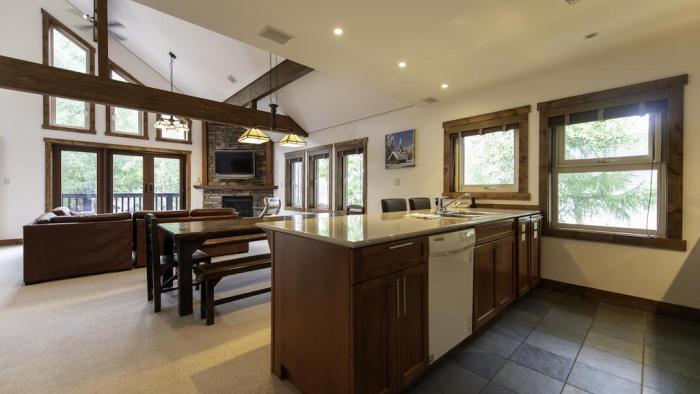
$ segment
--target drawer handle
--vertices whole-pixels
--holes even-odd
[[[408,242],[403,244],[391,246],[390,245],[389,249],[392,250],[398,249],[413,245],[415,243],[411,242]]]
[[[403,302],[404,316],[408,315],[407,314],[406,294],[406,278],[404,275],[403,280]]]
[[[538,231],[534,231],[534,238],[537,239],[538,237]]]
[[[396,312],[397,318],[400,317],[400,282],[398,278],[396,280]]]

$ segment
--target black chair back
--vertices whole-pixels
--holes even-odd
[[[390,198],[386,199],[381,199],[382,213],[391,212],[408,211],[407,210],[406,200],[401,198]]]
[[[157,220],[154,214],[149,213],[145,215],[146,243],[146,260],[147,282],[147,296],[149,301],[153,300],[154,296],[153,292],[154,278],[153,269],[155,264],[159,264],[160,258],[159,244],[157,238],[154,243],[154,234],[157,234]]]
[[[364,214],[365,212],[364,206],[352,204],[347,206],[346,213],[347,215],[360,214]]]
[[[429,198],[410,198],[409,200],[409,204],[410,210],[418,210],[431,209],[431,205],[430,200]]]

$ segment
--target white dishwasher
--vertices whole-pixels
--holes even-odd
[[[475,233],[473,229],[459,231],[432,236],[429,239],[429,359],[431,364],[462,341],[472,334],[473,284],[473,276]]]

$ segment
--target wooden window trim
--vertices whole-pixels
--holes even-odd
[[[334,183],[335,191],[335,206],[336,210],[341,211],[345,210],[343,199],[343,193],[344,179],[343,172],[342,153],[350,150],[361,149],[363,150],[363,164],[364,168],[363,185],[363,206],[366,213],[367,209],[368,188],[367,190],[368,178],[368,154],[367,150],[368,142],[368,137],[340,142],[333,144],[333,148],[335,160],[335,179]]]
[[[54,153],[58,147],[67,147],[73,150],[93,151],[98,153],[98,173],[104,173],[107,164],[108,152],[141,153],[162,156],[175,156],[184,158],[184,184],[182,188],[185,209],[191,209],[191,151],[123,145],[45,138],[45,208],[47,212],[53,209],[55,204],[54,197],[60,195],[60,182],[56,182],[56,177],[60,177],[60,173],[54,170],[60,167],[56,165],[59,159]],[[110,205],[108,198],[108,183],[106,179],[98,180],[98,195],[103,197],[97,199],[98,213],[106,213]]]
[[[42,38],[43,42],[42,46],[43,64],[50,67],[50,29],[54,28],[59,30],[64,34],[77,42],[88,50],[89,75],[94,75],[95,71],[95,48],[89,43],[45,10],[41,8],[42,18]],[[88,105],[89,110],[88,119],[88,128],[80,128],[52,125],[51,120],[50,108],[51,108],[50,96],[44,94],[43,99],[43,121],[42,128],[50,130],[75,132],[87,134],[97,134],[95,123],[95,104],[90,102]]]
[[[306,150],[296,150],[298,151],[286,152],[285,155],[285,209],[295,211],[304,211],[306,206],[306,193],[302,193],[302,207],[294,207],[292,204],[292,185],[291,166],[291,162],[301,159],[302,167],[302,188],[306,190],[305,186],[306,180]]]
[[[307,209],[320,212],[326,212],[332,209],[332,191],[333,157],[332,152],[333,144],[326,145],[307,149],[307,192],[308,196],[306,201]],[[315,161],[317,157],[325,154],[329,163],[329,173],[328,192],[329,200],[327,208],[319,208],[316,203],[316,191],[315,178],[316,165]]]
[[[148,122],[148,113],[144,111],[140,111],[142,118],[142,133],[138,135],[116,131],[112,129],[113,110],[113,106],[105,105],[106,123],[106,127],[105,136],[111,136],[147,140],[149,139],[148,131],[149,127]],[[110,60],[110,78],[112,70],[113,71],[121,75],[131,83],[143,85],[141,82],[125,70]]]
[[[687,250],[687,244],[682,235],[682,222],[683,202],[682,198],[683,168],[683,133],[684,87],[688,81],[688,74],[657,80],[539,103],[538,108],[540,118],[539,141],[539,183],[540,209],[546,213],[543,235],[582,240],[682,251]],[[549,118],[568,114],[656,100],[667,100],[666,126],[663,132],[664,143],[662,147],[665,159],[667,183],[666,198],[667,202],[666,213],[666,237],[651,237],[644,235],[635,235],[574,230],[555,229],[551,227],[553,151],[553,133],[549,125]]]
[[[459,136],[471,133],[477,134],[478,130],[493,129],[503,126],[517,124],[518,136],[518,171],[517,192],[500,191],[492,192],[470,192],[471,196],[478,199],[509,200],[529,200],[531,196],[528,190],[528,120],[531,109],[530,105],[519,107],[478,115],[443,122],[444,142],[443,196],[452,197],[463,194],[456,189],[455,178],[458,164],[454,156],[455,148]],[[491,132],[497,130],[488,130],[485,132]]]
[[[185,119],[188,123],[189,131],[187,134],[187,140],[170,139],[162,137],[162,129],[156,129],[156,136],[155,140],[157,141],[173,143],[187,144],[192,145],[192,138],[193,133],[192,126],[193,123],[191,119],[178,116],[179,115],[172,115],[181,119]],[[156,120],[160,120],[162,116],[159,112],[156,116]]]

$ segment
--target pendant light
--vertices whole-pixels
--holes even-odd
[[[251,144],[261,144],[269,142],[271,139],[260,129],[254,124],[252,127],[248,129],[236,140],[240,143]],[[270,90],[272,87],[272,55],[270,52],[269,58]],[[274,108],[272,108],[272,104],[270,104],[272,111],[272,130],[274,130],[275,116],[274,112]]]
[[[188,123],[183,119],[175,119],[174,115],[169,115],[169,117],[162,117],[155,122],[154,127],[157,129],[172,131],[175,131],[181,133],[186,133],[190,131]],[[170,88],[171,92],[174,92],[173,74],[174,68],[174,60],[176,59],[176,55],[172,52],[169,52],[170,60]]]
[[[278,145],[282,147],[301,147],[306,145],[306,142],[299,136],[296,134],[290,132],[283,137],[279,142]]]

